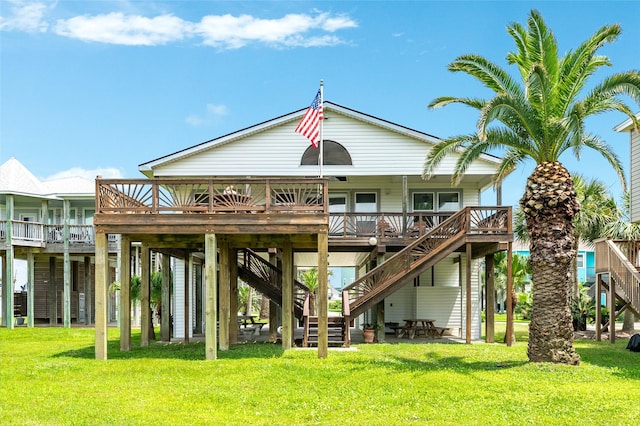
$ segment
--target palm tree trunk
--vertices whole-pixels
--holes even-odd
[[[571,270],[576,255],[573,219],[579,208],[571,176],[560,162],[541,162],[528,179],[525,193],[522,199],[521,204],[526,216],[527,227],[530,238],[530,259],[533,287],[533,308],[529,334],[528,357],[533,362],[554,362],[574,365],[579,363],[580,358],[573,348],[573,327],[570,309],[570,296],[573,284]]]

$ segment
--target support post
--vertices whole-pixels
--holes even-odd
[[[213,360],[217,359],[217,338],[216,334],[217,312],[217,246],[215,234],[206,234],[205,237],[205,295],[206,299],[205,314],[205,352],[207,360]]]
[[[229,243],[227,238],[220,238],[219,245],[220,250],[219,257],[219,321],[219,350],[224,351],[229,349],[230,333],[230,329],[235,327],[230,322],[230,280]]]
[[[513,275],[512,271],[513,267],[512,254],[512,242],[508,242],[507,261],[507,304],[506,302],[507,316],[505,342],[508,347],[513,346],[514,334],[514,308],[513,303],[514,303],[512,295],[514,294],[513,283]]]
[[[230,296],[229,311],[229,324],[232,325],[229,329],[229,340],[230,344],[236,344],[238,341],[238,327],[235,325],[238,324],[238,274],[237,253],[237,249],[230,246],[229,249],[229,264],[230,270],[229,283],[230,285],[229,290]]]
[[[161,340],[169,343],[171,334],[171,284],[170,261],[170,256],[166,254],[162,254],[162,281],[161,296],[162,302],[161,307],[162,311],[161,320]]]
[[[293,278],[294,274],[293,267],[293,251],[291,241],[286,241],[283,246],[282,263],[283,261],[282,272],[282,346],[283,350],[291,349],[294,337],[293,324]]]
[[[84,256],[84,279],[85,301],[85,325],[91,325],[93,316],[93,294],[94,292],[92,288],[93,286],[93,281],[91,278],[91,258],[88,256]]]
[[[120,316],[120,351],[129,351],[131,348],[131,266],[130,262],[131,258],[130,254],[131,248],[131,243],[129,235],[122,235],[120,241],[120,263],[119,267],[120,271],[120,308],[119,312]]]
[[[601,341],[602,323],[601,309],[602,309],[601,303],[602,281],[602,274],[598,272],[596,282],[595,307],[595,323],[596,341]]]
[[[485,332],[487,343],[495,343],[495,280],[494,282],[495,272],[494,254],[485,256],[485,277],[486,299]]]
[[[56,259],[54,256],[50,256],[49,261],[49,274],[48,299],[49,317],[50,315],[49,322],[52,327],[57,325],[57,290],[56,263]]]
[[[273,343],[277,342],[277,327],[280,325],[278,319],[278,309],[280,308],[277,303],[270,299],[269,304],[269,342]],[[269,263],[276,266],[278,262],[277,257],[277,249],[269,249]],[[272,278],[275,279],[275,276]]]
[[[150,322],[151,318],[150,305],[150,249],[147,244],[143,243],[141,249],[141,313],[140,317],[141,321],[141,328],[140,343],[142,347],[149,346],[150,340]]]
[[[318,261],[318,350],[318,358],[326,358],[328,355],[328,231],[325,229],[317,235]]]
[[[465,322],[466,320],[465,341],[467,343],[471,343],[471,332],[472,316],[471,277],[471,266],[472,248],[470,243],[466,243],[466,251],[465,256],[466,264],[465,272],[466,290],[465,299],[466,309]]]
[[[3,310],[2,321],[7,329],[14,329],[14,301],[13,297],[14,285],[13,281],[14,255],[14,251],[12,239],[13,217],[14,219],[14,196],[11,194],[7,194],[5,203],[7,220],[5,233],[6,245],[4,270],[2,291],[3,301]]]
[[[609,340],[611,344],[614,344],[616,339],[615,325],[616,311],[616,303],[615,283],[613,278],[611,274],[609,274],[609,297],[608,301],[609,307]]]
[[[35,263],[34,254],[30,249],[27,253],[27,272],[28,276],[27,291],[27,326],[30,328],[34,327],[34,318],[35,310],[34,312],[35,290]]]
[[[63,281],[63,324],[64,328],[71,328],[71,270],[69,249],[70,229],[70,201],[66,198],[63,202]]]
[[[383,299],[375,305],[375,321],[377,326],[376,335],[376,340],[379,342],[385,342],[385,300]],[[384,253],[379,253],[376,260],[376,267],[384,263]]]
[[[190,301],[191,265],[191,253],[185,250],[184,263],[184,330],[184,343],[189,343],[191,328]]]
[[[107,300],[108,278],[108,258],[107,235],[103,233],[96,233],[95,250],[95,345],[95,355],[96,359],[107,360]]]

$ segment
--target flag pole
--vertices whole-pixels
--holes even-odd
[[[320,151],[319,154],[320,178],[323,178],[323,157],[324,153],[323,144],[323,126],[324,118],[320,122],[320,126],[319,139],[320,137],[319,146]],[[321,78],[320,83],[320,105],[323,110],[324,106],[323,104],[324,100],[323,93],[323,81]]]

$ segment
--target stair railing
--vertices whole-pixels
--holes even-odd
[[[415,241],[357,280],[342,289],[348,291],[350,309],[353,316],[362,312],[370,301],[381,292],[397,282],[425,262],[434,258],[428,254],[444,253],[447,247],[454,243],[461,237],[467,234],[511,233],[511,207],[465,207]]]
[[[634,259],[637,255],[636,250],[638,246],[635,242],[624,241],[600,240],[596,242],[596,257],[598,264],[598,272],[608,272],[615,283],[617,288],[616,292],[622,292],[623,299],[631,304],[631,308],[637,316],[640,312],[640,274],[635,266],[629,259]],[[626,249],[629,256],[625,255],[621,249]]]

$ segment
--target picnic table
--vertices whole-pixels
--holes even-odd
[[[402,327],[396,329],[396,335],[400,338],[405,336],[411,339],[421,335],[425,337],[440,337],[441,334],[439,330],[435,325],[435,320],[420,318],[418,319],[404,319],[405,323]]]

